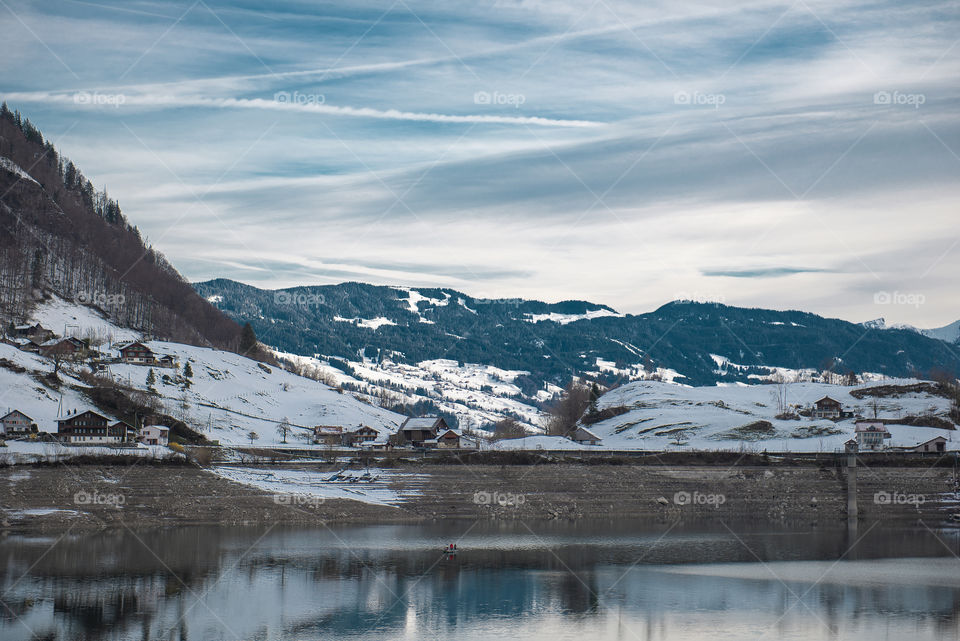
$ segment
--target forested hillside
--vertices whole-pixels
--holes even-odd
[[[32,122],[3,104],[0,108],[0,319],[5,325],[27,319],[31,307],[46,294],[53,293],[70,300],[93,305],[118,324],[171,340],[236,349],[240,341],[240,327],[195,293],[189,283],[156,251],[145,243],[137,228],[128,222],[119,205],[106,191],[99,191],[70,160],[62,156]]]

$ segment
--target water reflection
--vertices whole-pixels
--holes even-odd
[[[100,640],[129,639],[393,639],[441,636],[459,639],[696,639],[715,636],[814,639],[957,638],[960,580],[957,532],[909,528],[892,529],[861,524],[859,529],[762,529],[723,523],[686,527],[652,526],[623,522],[525,525],[521,523],[445,523],[436,525],[300,529],[181,528],[140,533],[125,531],[50,539],[8,537],[0,545],[3,564],[0,639]],[[441,547],[456,540],[461,552],[452,558],[442,554]]]

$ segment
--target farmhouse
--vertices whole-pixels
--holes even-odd
[[[12,334],[14,337],[27,338],[31,339],[39,343],[49,340],[55,336],[54,332],[43,327],[39,322],[33,325],[26,324],[15,326]]]
[[[827,395],[814,403],[812,414],[813,418],[840,418],[843,412],[842,405],[840,402],[828,396]]]
[[[136,341],[121,344],[118,348],[122,362],[129,364],[154,364],[156,361],[156,357],[153,351],[141,342]]]
[[[947,439],[942,436],[937,436],[910,449],[914,452],[921,453],[944,453],[946,447]]]
[[[18,410],[12,410],[2,417],[0,417],[0,436],[7,438],[27,436],[38,432],[38,427],[34,421],[28,416]]]
[[[69,358],[83,352],[86,348],[86,344],[78,339],[71,337],[60,339],[52,339],[43,343],[39,347],[39,353],[43,356],[50,358],[59,356]]]
[[[592,445],[600,445],[601,441],[601,438],[585,427],[578,427],[570,438],[575,442],[579,444]]]
[[[327,426],[321,425],[314,427],[314,442],[330,446],[339,446],[343,444],[344,440],[344,432],[342,426]]]
[[[376,429],[368,426],[361,426],[348,433],[349,445],[357,446],[377,440],[379,433]]]
[[[169,428],[161,425],[150,425],[142,428],[139,437],[140,442],[149,445],[157,445],[166,446],[169,442]]]
[[[133,426],[123,421],[118,421],[109,427],[109,435],[118,438],[121,442],[130,443],[138,441],[138,430]]]
[[[62,442],[73,444],[82,444],[89,445],[118,443],[122,440],[111,427],[107,418],[95,412],[89,410],[81,413],[76,413],[65,418],[58,420],[58,434]]]
[[[439,431],[436,440],[438,449],[477,449],[477,443],[475,439],[464,435],[458,430],[452,429],[447,429]]]
[[[416,446],[427,446],[436,444],[436,440],[438,432],[444,432],[450,429],[444,419],[440,417],[429,417],[407,418],[400,427],[398,432],[403,442]]]
[[[882,421],[876,420],[860,420],[855,423],[855,430],[859,452],[870,451],[877,451],[883,449],[885,439],[891,438],[891,435]]]

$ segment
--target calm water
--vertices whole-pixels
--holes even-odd
[[[761,529],[718,523],[702,526],[670,527],[628,523],[533,524],[484,522],[412,526],[378,526],[324,529],[264,529],[192,528],[45,538],[9,537],[1,540],[0,639],[272,640],[277,639],[546,639],[553,641],[692,639],[958,639],[960,602],[960,539],[956,531],[861,526],[858,533],[840,529]],[[453,559],[440,554],[441,545],[457,540],[461,552]]]

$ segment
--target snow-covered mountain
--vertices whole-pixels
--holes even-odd
[[[718,304],[676,301],[647,314],[626,315],[603,305],[581,301],[554,303],[517,299],[478,299],[456,290],[378,286],[356,283],[266,291],[226,279],[194,284],[200,294],[237,321],[251,323],[260,339],[281,352],[319,369],[346,386],[392,399],[396,406],[439,412],[455,420],[464,418],[477,428],[509,415],[532,426],[558,390],[572,378],[600,379],[608,384],[657,379],[703,387],[723,383],[759,383],[778,373],[814,380],[824,371],[839,378],[845,375],[903,377],[937,368],[960,370],[957,350],[914,331],[884,331],[885,324],[863,325],[802,312],[739,308]]]

